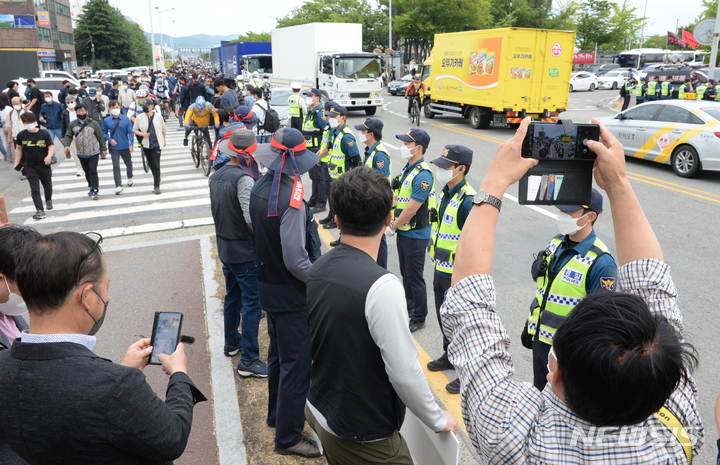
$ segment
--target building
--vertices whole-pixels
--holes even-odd
[[[73,29],[75,29],[77,24],[78,18],[82,13],[86,0],[70,0],[70,5],[72,24]]]
[[[0,51],[12,52],[13,51],[36,52],[38,70],[64,70],[72,73],[76,68],[76,56],[70,7],[69,0],[14,0],[0,2]]]

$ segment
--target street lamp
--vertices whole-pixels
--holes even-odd
[[[164,63],[164,55],[163,36],[162,31],[161,14],[165,12],[171,11],[175,9],[175,7],[168,9],[164,10],[160,10],[159,7],[155,7],[156,10],[158,10],[159,17],[160,37],[161,60],[163,69],[165,68]]]
[[[169,31],[170,35],[172,52],[171,55],[171,60],[175,61],[175,55],[174,38],[172,34],[172,24],[173,24],[177,21],[173,20],[169,25]]]

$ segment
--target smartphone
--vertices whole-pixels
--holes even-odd
[[[171,355],[175,350],[179,341],[183,318],[183,314],[179,312],[156,312],[155,314],[151,339],[151,343],[153,347],[153,351],[150,358],[150,364],[159,365],[162,363],[158,360],[158,355],[163,354]]]
[[[566,135],[563,124],[537,122],[529,125],[522,149],[522,157],[528,158],[570,160],[593,160],[597,157],[588,147],[586,143],[590,140],[599,141],[599,125],[588,123],[574,124],[574,129]]]

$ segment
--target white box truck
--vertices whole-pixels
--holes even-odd
[[[362,52],[362,25],[351,23],[312,23],[302,25],[276,29],[272,29],[273,71],[272,85],[288,86],[293,82],[298,82],[305,88],[316,88],[327,93],[329,99],[351,110],[365,110],[367,115],[375,114],[377,107],[383,106],[382,89],[382,73],[381,58],[379,54]]]

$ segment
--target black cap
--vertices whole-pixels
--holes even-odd
[[[555,205],[558,209],[564,212],[572,212],[587,208],[597,213],[601,213],[603,209],[603,198],[601,194],[597,190],[593,188],[589,205]]]
[[[347,109],[343,106],[338,104],[334,104],[330,110],[326,113],[330,116],[347,116]]]
[[[327,100],[324,104],[324,110],[326,111],[330,111],[328,110],[332,109],[335,104],[335,102],[330,100]]]
[[[319,90],[315,88],[311,88],[311,89],[307,91],[308,96],[309,95],[312,95],[317,97],[321,97],[321,93]]]
[[[363,123],[353,126],[357,130],[366,130],[376,132],[381,132],[385,124],[381,120],[374,118],[367,118]]]
[[[461,145],[447,145],[444,150],[441,156],[430,162],[443,169],[457,165],[466,165],[470,166],[472,162],[473,152],[471,149]]]
[[[414,142],[422,146],[426,151],[428,147],[430,142],[430,136],[424,130],[416,128],[412,128],[407,134],[396,135],[396,138],[404,142]]]

